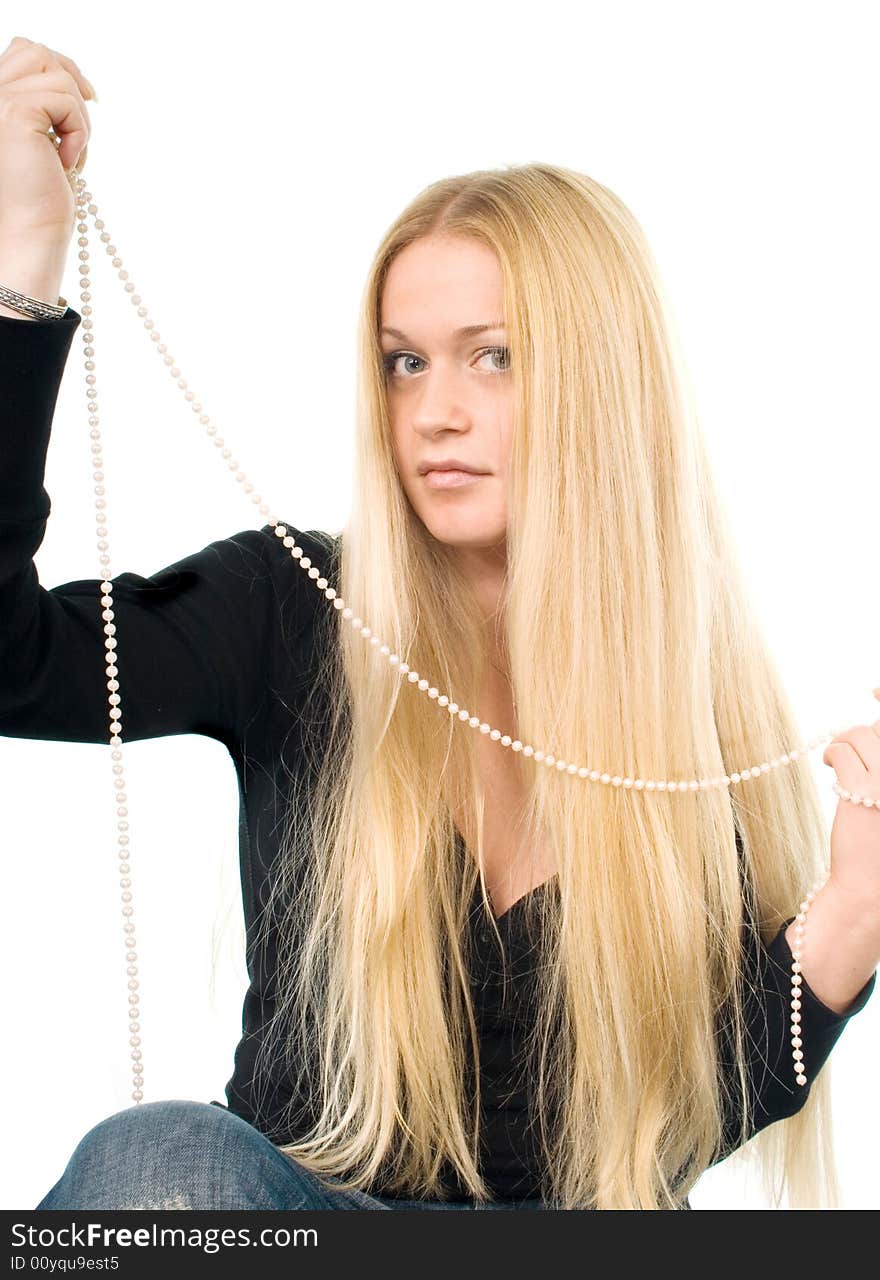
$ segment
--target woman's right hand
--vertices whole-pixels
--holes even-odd
[[[17,35],[0,56],[0,237],[8,237],[20,245],[32,239],[43,247],[48,244],[66,248],[75,226],[76,195],[70,176],[83,165],[92,128],[84,99],[95,96],[91,84],[69,57]],[[48,132],[52,126],[60,144]]]

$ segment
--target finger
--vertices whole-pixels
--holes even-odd
[[[855,795],[863,796],[870,793],[872,799],[880,799],[880,788],[876,788],[872,782],[873,775],[864,769],[860,757],[854,747],[849,742],[836,742],[828,745],[823,757],[823,762],[833,768],[836,774],[837,783],[844,789]],[[872,794],[874,790],[878,791],[876,795]]]
[[[89,139],[89,132],[79,106],[79,96],[69,91],[61,92],[48,91],[44,85],[37,91],[19,93],[17,89],[7,89],[4,96],[8,99],[16,98],[20,100],[22,110],[27,109],[33,113],[36,127],[41,130],[45,129],[47,140],[54,144],[58,138],[57,150],[63,169],[70,170]],[[54,137],[49,131],[49,127],[54,131]]]
[[[826,749],[826,755],[836,746],[844,745],[848,746],[865,770],[876,772],[880,775],[880,739],[871,726],[865,725],[858,725],[836,735]]]
[[[58,61],[76,80],[82,94],[86,98],[95,98],[94,88],[88,78],[82,73],[74,60],[69,57],[54,50],[49,50]]]
[[[29,41],[23,41],[12,51],[0,58],[0,83],[9,86],[9,91],[17,91],[23,84],[29,88],[49,87],[72,93],[79,103],[90,134],[92,123],[86,107],[86,98],[93,99],[95,91],[74,62],[62,54],[58,56],[44,45],[36,45]],[[25,74],[28,70],[32,72],[30,77]]]
[[[33,45],[29,42],[21,42],[21,38],[16,37],[17,43],[13,42],[4,53],[0,62],[0,84],[4,84],[20,78],[24,71],[29,71],[35,68],[36,60],[33,55]]]
[[[61,144],[58,149],[64,169],[69,170],[89,140],[91,133],[91,121],[77,80],[72,73],[58,65],[44,46],[35,46],[43,55],[34,57],[34,45],[25,43],[9,58],[4,57],[0,80],[5,86],[6,96],[31,94],[40,96],[40,104],[49,114],[49,123],[61,137]],[[78,108],[76,112],[59,110],[59,101],[65,96],[72,97]],[[38,68],[30,75],[21,74],[25,69],[34,67],[35,61]],[[58,91],[47,99],[47,90]]]
[[[94,88],[73,59],[45,45],[16,36],[12,39],[4,52],[4,63],[0,79],[0,83],[5,83],[21,75],[19,68],[23,65],[27,67],[36,61],[38,72],[44,72],[48,70],[53,61],[72,76],[82,97],[94,97]]]

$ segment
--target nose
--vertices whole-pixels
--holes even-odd
[[[441,429],[448,428],[460,429],[469,423],[470,416],[461,388],[460,380],[452,368],[445,370],[440,364],[436,364],[420,378],[417,402],[412,411],[412,424],[417,431],[427,434],[432,434]]]

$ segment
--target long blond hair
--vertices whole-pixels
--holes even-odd
[[[559,754],[554,762],[518,761],[529,798],[517,841],[552,849],[557,879],[522,903],[524,921],[541,948],[536,973],[537,1019],[528,1043],[544,1199],[556,1208],[675,1209],[720,1152],[726,1107],[742,1117],[736,1143],[752,1133],[743,1057],[743,937],[770,941],[817,877],[829,839],[809,765],[802,759],[736,786],[680,793],[639,792],[567,776],[559,760],[629,778],[715,778],[775,757],[800,741],[800,731],[749,601],[704,447],[670,310],[650,249],[633,215],[607,187],[576,171],[535,163],[452,176],[424,189],[397,218],[378,247],[361,301],[354,498],[348,523],[318,565],[359,617],[409,668],[391,667],[338,610],[319,600],[320,668],[313,677],[323,751],[311,761],[312,783],[292,796],[267,915],[280,924],[277,983],[257,1078],[296,1078],[290,1115],[308,1094],[315,1121],[281,1149],[320,1175],[366,1190],[380,1178],[387,1194],[438,1196],[446,1160],[476,1199],[490,1196],[478,1168],[479,1074],[468,1090],[466,1061],[479,1062],[465,919],[478,883],[487,920],[495,926],[483,880],[482,795],[472,728],[459,717],[478,713],[487,647],[479,606],[450,551],[430,535],[405,498],[394,460],[378,331],[382,283],[397,252],[433,233],[473,238],[495,250],[503,275],[515,414],[508,489],[507,566],[501,615],[521,741]],[[792,1103],[792,1114],[748,1143],[777,1205],[784,1186],[793,1207],[836,1205],[828,1066]],[[729,1098],[719,1088],[717,1029],[723,1016],[739,1066]],[[410,687],[413,673],[458,702],[457,715]],[[455,811],[468,812],[467,858],[456,857]]]

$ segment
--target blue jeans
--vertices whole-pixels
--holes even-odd
[[[337,1178],[320,1177],[280,1150],[252,1125],[224,1107],[191,1100],[163,1100],[131,1106],[104,1119],[85,1134],[76,1147],[61,1176],[35,1209],[95,1209],[292,1210],[417,1208],[426,1209],[545,1209],[542,1199],[481,1202],[402,1199],[372,1196],[358,1190],[339,1187]]]

